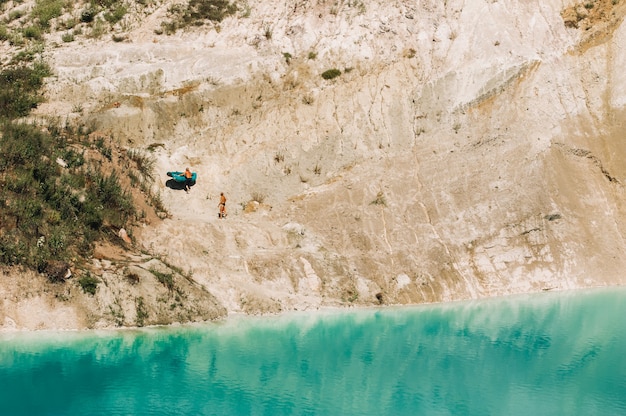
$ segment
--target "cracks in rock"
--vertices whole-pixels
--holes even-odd
[[[391,141],[389,137],[389,130],[387,127],[385,122],[386,118],[384,114],[384,110],[387,106],[385,104],[385,98],[383,93],[384,89],[385,88],[389,88],[389,85],[384,82],[384,79],[379,89],[380,101],[380,110],[381,116],[382,130],[387,136],[387,145],[389,146]],[[388,107],[393,108],[393,105]]]
[[[389,251],[391,264],[392,266],[394,265],[393,250],[393,249],[388,239],[386,221],[385,223],[384,206],[381,206],[381,216],[383,227],[383,236],[386,243]]]
[[[338,113],[338,109],[339,107],[337,98],[335,92],[337,91],[333,90],[333,106],[334,106],[332,115],[337,127],[340,133],[340,137],[343,133],[343,128],[339,120]]]
[[[372,110],[374,106],[376,95],[378,94],[379,90],[380,89],[375,88],[376,86],[370,88],[371,92],[370,93],[371,98],[370,105],[367,111],[367,115],[369,123],[374,131],[375,132],[379,130],[374,122],[372,114]]]
[[[539,227],[535,227],[528,230],[523,231],[520,235],[521,236],[523,236],[529,234],[533,232],[538,232],[543,231],[543,229]]]
[[[452,111],[454,112],[464,112],[471,108],[476,107],[490,99],[504,92],[515,82],[521,82],[537,69],[542,62],[538,60],[530,60],[519,65],[508,68],[497,76],[494,77],[482,87],[477,96],[472,100],[459,106]],[[496,80],[499,76],[502,80]]]
[[[621,182],[606,169],[603,165],[600,159],[591,152],[591,151],[584,149],[569,147],[562,143],[555,143],[556,146],[563,149],[565,153],[569,154],[573,156],[587,159],[591,161],[595,166],[599,168],[601,172],[609,182],[621,185]]]

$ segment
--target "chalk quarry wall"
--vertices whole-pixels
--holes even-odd
[[[315,2],[270,0],[250,5],[249,17],[224,20],[218,31],[206,28],[173,36],[153,35],[166,6],[157,9],[129,34],[130,42],[62,46],[49,52],[58,76],[49,88],[50,103],[40,111],[65,116],[80,102],[86,118],[130,148],[154,148],[158,180],[155,185],[172,216],[142,229],[137,245],[155,251],[188,272],[230,312],[263,313],[337,306],[436,302],[536,291],[622,284],[626,283],[625,205],[626,157],[626,46],[625,1],[596,1],[596,11],[565,1],[526,1],[516,0]],[[189,195],[167,188],[164,173],[186,165],[199,173],[199,181]],[[227,193],[229,218],[217,220],[217,195]],[[325,81],[319,74],[334,67],[343,75]],[[568,17],[591,27],[585,30],[566,24]],[[572,8],[588,14],[573,18],[563,11]]]

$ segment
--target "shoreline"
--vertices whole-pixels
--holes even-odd
[[[208,325],[218,325],[232,321],[250,319],[256,320],[271,319],[280,319],[294,317],[329,315],[340,315],[344,313],[399,311],[403,309],[411,309],[425,307],[439,307],[456,306],[466,303],[495,302],[507,299],[524,298],[535,298],[543,294],[547,295],[562,296],[568,294],[581,294],[585,292],[595,292],[614,289],[621,290],[626,290],[626,285],[622,284],[593,286],[575,288],[547,290],[535,292],[516,293],[471,299],[463,299],[441,302],[435,302],[414,304],[368,305],[343,307],[335,306],[323,306],[316,309],[304,310],[291,310],[278,313],[258,314],[248,314],[240,312],[231,312],[225,317],[213,320],[181,323],[179,322],[163,325],[129,326],[113,326],[98,328],[81,328],[40,329],[12,328],[0,327],[0,336],[15,334],[97,333],[126,332],[147,330],[155,330],[186,327],[198,327]]]

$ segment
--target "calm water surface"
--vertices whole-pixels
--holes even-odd
[[[626,415],[626,290],[622,288],[554,294],[550,293],[492,300],[406,308],[296,314],[272,318],[234,318],[218,324],[137,330],[68,332],[0,333],[0,415],[422,415]]]

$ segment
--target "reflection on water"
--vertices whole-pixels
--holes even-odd
[[[624,321],[626,289],[614,289],[505,298],[495,300],[404,308],[298,314],[267,318],[234,318],[218,324],[124,331],[41,333],[6,333],[0,335],[0,409],[2,414],[103,414],[314,415],[626,415],[626,325]]]

